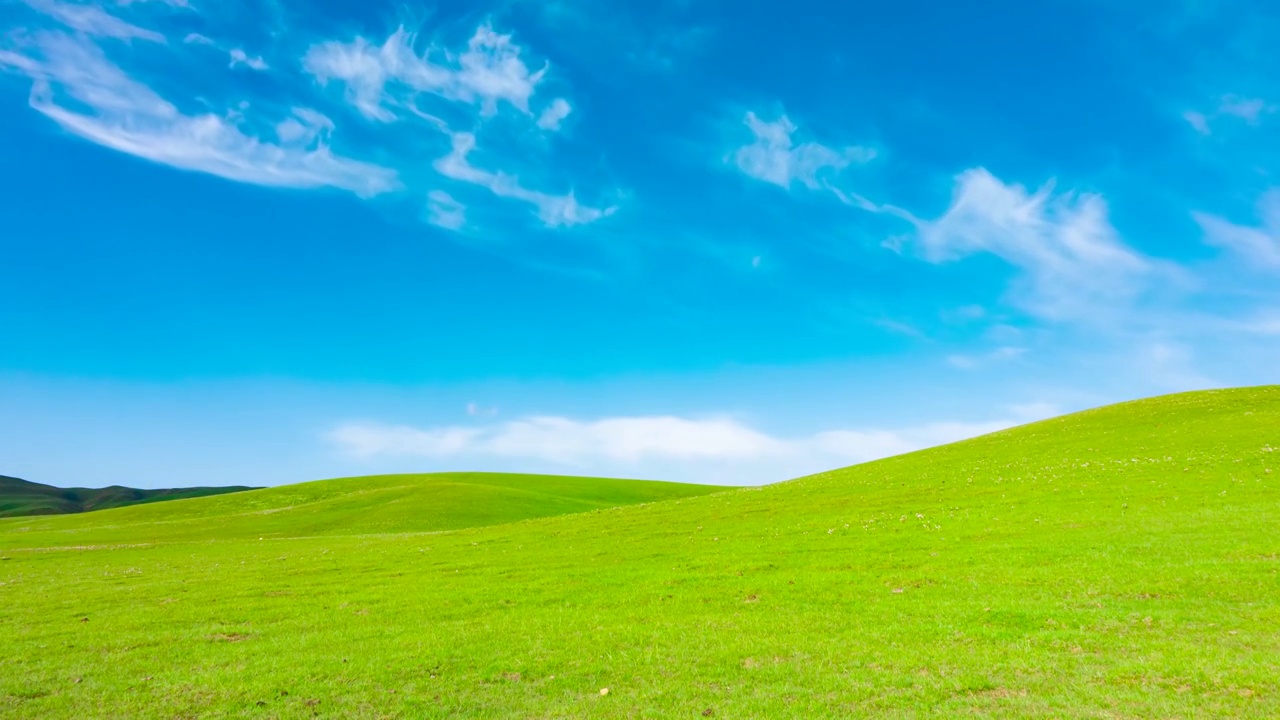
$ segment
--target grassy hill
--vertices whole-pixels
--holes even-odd
[[[127,525],[125,509],[76,517],[0,520],[0,714],[13,717],[949,717],[1280,717],[1280,387],[1184,394],[1119,405],[1042,422],[965,442],[771,486],[448,532],[370,532],[361,512],[333,525],[310,525],[299,508],[293,536],[283,524],[270,536],[245,538],[238,524],[211,522],[197,535],[159,533],[162,510],[219,517],[217,506],[255,494],[157,504],[146,524]],[[67,547],[79,524],[95,544]],[[97,523],[111,515],[122,519],[114,529]]]
[[[119,486],[112,486],[98,489],[84,488],[60,488],[6,476],[0,476],[0,518],[17,516],[77,513],[168,500],[199,497],[237,492],[252,489],[244,486],[222,487],[203,487],[172,489],[137,489]]]
[[[95,545],[119,543],[194,541],[427,532],[493,525],[528,519],[702,495],[727,488],[692,484],[598,478],[486,473],[442,473],[342,478],[275,487],[179,504],[137,506],[81,517],[47,517],[21,521],[21,534],[3,532],[12,525],[0,524],[0,549],[16,542],[26,546]]]

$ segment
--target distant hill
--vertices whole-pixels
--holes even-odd
[[[32,482],[12,477],[0,475],[0,517],[68,514],[170,500],[231,493],[254,489],[243,486],[164,489],[139,489],[117,486],[96,489],[86,488],[61,488]]]
[[[138,506],[90,516],[48,518],[22,521],[24,543],[43,537],[51,544],[132,542],[144,538],[147,542],[247,538],[430,532],[493,525],[668,500],[674,500],[730,490],[725,487],[653,481],[521,474],[455,472],[342,478],[286,485],[188,503]],[[9,538],[0,536],[1,549]]]

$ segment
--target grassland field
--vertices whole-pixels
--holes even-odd
[[[73,515],[0,519],[0,716],[18,718],[401,718],[544,718],[1085,717],[1089,718],[1280,717],[1280,387],[1264,387],[1173,395],[1088,411],[933,449],[759,488],[735,489],[523,476],[400,476],[332,481]]]

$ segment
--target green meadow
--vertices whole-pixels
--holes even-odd
[[[495,525],[529,519],[701,495],[726,489],[714,486],[616,479],[487,473],[449,473],[342,478],[230,494],[194,502],[172,502],[136,506],[79,517],[49,516],[25,519],[12,525],[0,525],[0,549],[15,543],[29,547],[242,539],[293,538],[316,536],[420,533]],[[3,532],[16,527],[19,533]]]
[[[759,488],[733,489],[629,481],[469,474],[345,479],[80,514],[0,519],[0,716],[19,718],[511,718],[1085,717],[1089,718],[1280,717],[1280,387],[1183,394],[1101,408],[942,447]]]

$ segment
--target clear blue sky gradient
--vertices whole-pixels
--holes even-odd
[[[447,2],[431,5],[259,0],[20,0],[0,5],[0,223],[0,472],[58,484],[276,483],[388,470],[511,469],[753,483],[772,481],[1099,403],[1182,389],[1278,382],[1280,371],[1280,77],[1280,8],[1242,0],[907,2]]]

